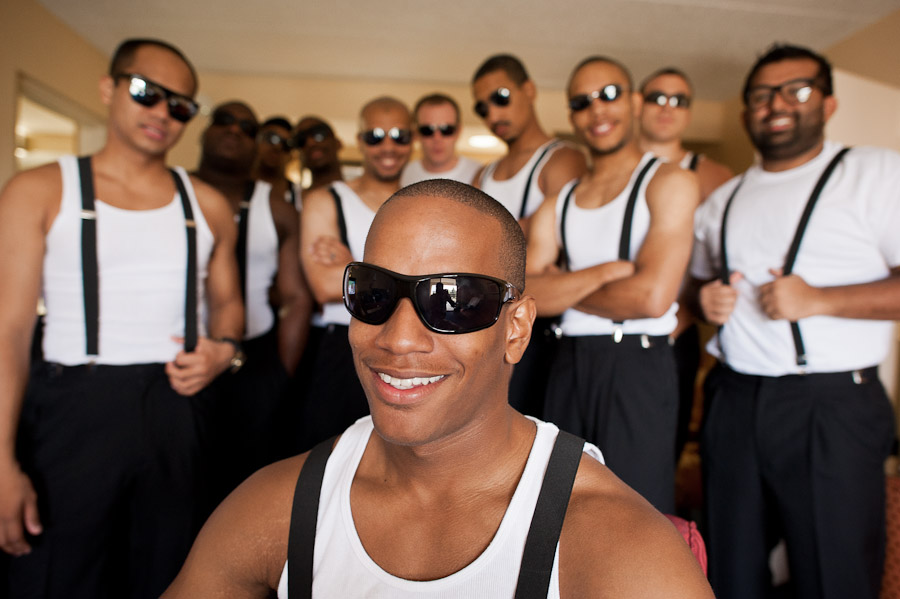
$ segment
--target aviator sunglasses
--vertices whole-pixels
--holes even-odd
[[[509,105],[510,101],[510,89],[503,87],[496,89],[488,98],[488,101],[498,107],[504,107]],[[479,100],[474,106],[475,113],[482,118],[487,118],[489,111],[489,107],[487,102],[483,100]]]
[[[198,105],[193,99],[173,91],[140,75],[134,74],[119,74],[114,76],[114,80],[129,79],[129,94],[134,101],[142,106],[149,107],[155,106],[160,100],[165,100],[170,117],[180,122],[185,123],[192,119],[198,111]]]
[[[588,108],[595,99],[599,99],[601,102],[610,103],[619,99],[623,93],[623,89],[620,85],[614,84],[609,84],[599,90],[586,94],[580,94],[571,97],[568,102],[570,110],[577,112]]]
[[[418,130],[419,134],[424,137],[430,137],[434,135],[438,132],[444,137],[448,137],[454,135],[457,129],[457,126],[453,124],[445,124],[437,125],[432,124],[428,125],[419,125]]]
[[[215,126],[221,126],[226,127],[237,124],[240,130],[247,136],[255,140],[259,131],[259,127],[257,123],[250,119],[240,119],[225,110],[217,111],[213,114],[211,125]]]
[[[444,334],[464,334],[490,327],[498,320],[503,305],[518,298],[519,292],[515,286],[503,280],[483,275],[464,273],[449,273],[420,276],[406,276],[363,262],[351,262],[345,269],[343,284],[343,297],[346,308],[354,318],[371,325],[381,325],[391,317],[401,299],[407,298],[411,301],[420,320],[431,331]]]
[[[375,128],[361,133],[361,138],[366,145],[373,146],[379,145],[386,137],[390,137],[397,145],[407,145],[411,143],[411,131],[408,129],[401,129],[397,127],[393,127],[386,131],[381,128]]]
[[[679,93],[680,94],[667,95],[661,91],[648,92],[644,97],[644,102],[648,104],[654,104],[663,107],[668,106],[672,108],[689,108],[691,100],[687,95]]]

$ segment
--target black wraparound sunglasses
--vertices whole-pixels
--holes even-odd
[[[223,126],[225,127],[237,124],[240,130],[247,136],[255,140],[259,130],[259,125],[254,121],[250,119],[239,119],[234,115],[226,110],[220,110],[213,113],[211,125],[216,126]]]
[[[367,324],[378,325],[385,323],[392,315],[401,299],[408,298],[412,303],[421,322],[431,331],[444,334],[464,334],[490,327],[498,320],[503,305],[520,297],[518,289],[509,282],[484,275],[465,273],[446,273],[417,276],[402,275],[367,263],[351,262],[345,269],[343,284],[343,297],[345,306],[353,317]]]
[[[196,114],[199,108],[198,104],[191,98],[173,91],[147,78],[137,74],[122,74],[114,75],[114,80],[127,79],[129,83],[129,94],[136,103],[146,107],[151,107],[165,99],[169,116],[180,122],[185,123],[191,120]]]
[[[411,143],[412,135],[410,129],[402,129],[397,127],[393,127],[387,131],[381,128],[376,128],[365,131],[360,134],[363,141],[366,145],[375,146],[383,142],[385,138],[390,137],[397,145],[407,145]]]
[[[317,142],[321,142],[334,136],[333,132],[330,127],[324,124],[317,124],[307,127],[306,129],[297,131],[293,138],[293,147],[299,149],[304,148],[309,138]]]
[[[601,102],[608,103],[618,100],[623,95],[623,89],[620,85],[614,84],[609,84],[600,89],[588,94],[581,94],[570,97],[568,103],[571,111],[577,112],[588,108],[595,99],[599,99]]]
[[[504,107],[509,105],[511,92],[508,88],[502,87],[489,94],[488,101],[498,107]],[[474,106],[475,113],[482,118],[487,118],[489,111],[489,107],[487,102],[483,100],[479,100]]]
[[[454,135],[457,129],[456,124],[446,124],[436,125],[433,124],[429,125],[420,125],[418,128],[418,133],[424,137],[430,137],[439,132],[442,136],[447,137]]]
[[[664,108],[667,105],[672,108],[689,108],[692,99],[686,95],[681,93],[669,95],[659,91],[648,92],[644,97],[644,103],[657,105]]]

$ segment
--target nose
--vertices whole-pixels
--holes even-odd
[[[402,298],[390,318],[381,326],[376,338],[376,346],[397,355],[421,352],[427,352],[433,349],[433,333],[427,329],[421,321],[410,299]]]

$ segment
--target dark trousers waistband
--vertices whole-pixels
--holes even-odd
[[[859,385],[867,383],[878,379],[878,366],[872,366],[853,370],[834,372],[795,374],[778,376],[752,375],[738,372],[720,361],[718,365],[726,374],[738,377],[742,377],[780,381],[784,382],[802,380],[813,381],[820,384],[843,383],[850,381]]]
[[[629,334],[617,336],[613,334],[608,335],[595,335],[585,336],[592,339],[592,343],[596,344],[603,347],[611,347],[639,348],[648,349],[654,347],[667,346],[671,345],[670,337],[665,335],[661,336],[656,336],[644,334]],[[576,339],[580,338],[580,336],[565,336],[562,338]]]

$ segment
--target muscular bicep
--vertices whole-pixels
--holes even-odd
[[[300,235],[300,257],[304,274],[315,299],[321,304],[341,300],[341,288],[344,265],[327,264],[317,259],[315,250],[317,243],[325,237],[340,244],[340,233],[337,222],[337,212],[331,193],[326,190],[317,190],[304,199],[304,208],[301,216]]]
[[[568,146],[555,151],[540,173],[539,186],[547,197],[555,197],[565,184],[574,179],[582,177],[587,170],[587,165],[584,155],[576,149]]]
[[[527,249],[526,274],[530,276],[539,275],[546,272],[555,265],[559,254],[555,231],[556,221],[555,209],[557,197],[553,196],[545,199],[534,214],[529,218],[527,234]]]

